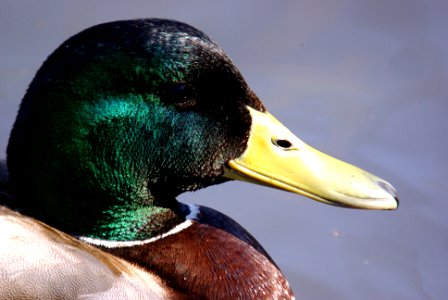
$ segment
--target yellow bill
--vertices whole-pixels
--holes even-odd
[[[252,118],[252,125],[246,151],[239,157],[228,162],[224,176],[233,179],[246,181],[301,194],[312,199],[329,204],[346,207],[366,209],[396,209],[398,205],[398,200],[395,189],[388,182],[354,166],[327,155],[305,144],[269,113],[258,111],[248,107]]]

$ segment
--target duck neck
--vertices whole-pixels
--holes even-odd
[[[187,207],[174,199],[169,202],[171,206],[162,206],[156,205],[157,201],[152,201],[152,205],[144,205],[136,206],[135,204],[127,205],[117,205],[111,206],[101,212],[100,216],[96,218],[96,222],[89,224],[81,234],[86,237],[117,241],[123,241],[144,240],[158,236],[168,231],[184,221],[186,216],[189,212]]]
[[[167,197],[162,200],[151,195],[147,198],[126,198],[115,195],[90,195],[85,191],[81,191],[71,199],[60,197],[66,205],[46,206],[43,210],[35,207],[24,207],[23,212],[36,218],[54,227],[72,235],[112,241],[125,241],[144,240],[158,236],[170,230],[179,224],[185,221],[185,216],[189,214],[189,208],[172,197]]]

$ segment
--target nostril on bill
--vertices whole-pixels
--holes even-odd
[[[292,147],[292,143],[287,140],[283,139],[273,139],[272,142],[274,145],[286,150],[290,149]]]

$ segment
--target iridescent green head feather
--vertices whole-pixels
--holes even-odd
[[[220,176],[225,162],[243,153],[250,127],[246,104],[261,110],[263,106],[247,86],[242,77],[222,50],[203,33],[185,24],[163,20],[136,20],[103,24],[86,30],[66,41],[48,58],[35,77],[23,101],[8,147],[8,163],[11,183],[15,190],[19,207],[57,227],[76,234],[87,234],[104,230],[96,227],[111,223],[109,219],[132,216],[137,208],[147,213],[176,207],[174,197],[181,192],[203,187],[224,179]]]

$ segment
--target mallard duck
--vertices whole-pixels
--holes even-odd
[[[394,188],[387,182],[360,169],[326,155],[305,144],[270,114],[222,49],[204,33],[184,23],[157,18],[106,23],[92,27],[70,38],[49,56],[35,76],[22,102],[11,134],[7,151],[7,166],[0,177],[1,202],[0,298],[66,299],[73,298],[153,299],[180,298],[215,299],[286,299],[294,297],[287,281],[275,263],[259,243],[242,227],[226,215],[207,207],[183,204],[176,200],[176,195],[231,180],[241,180],[301,194],[318,201],[344,207],[371,209],[396,209],[398,204]]]

